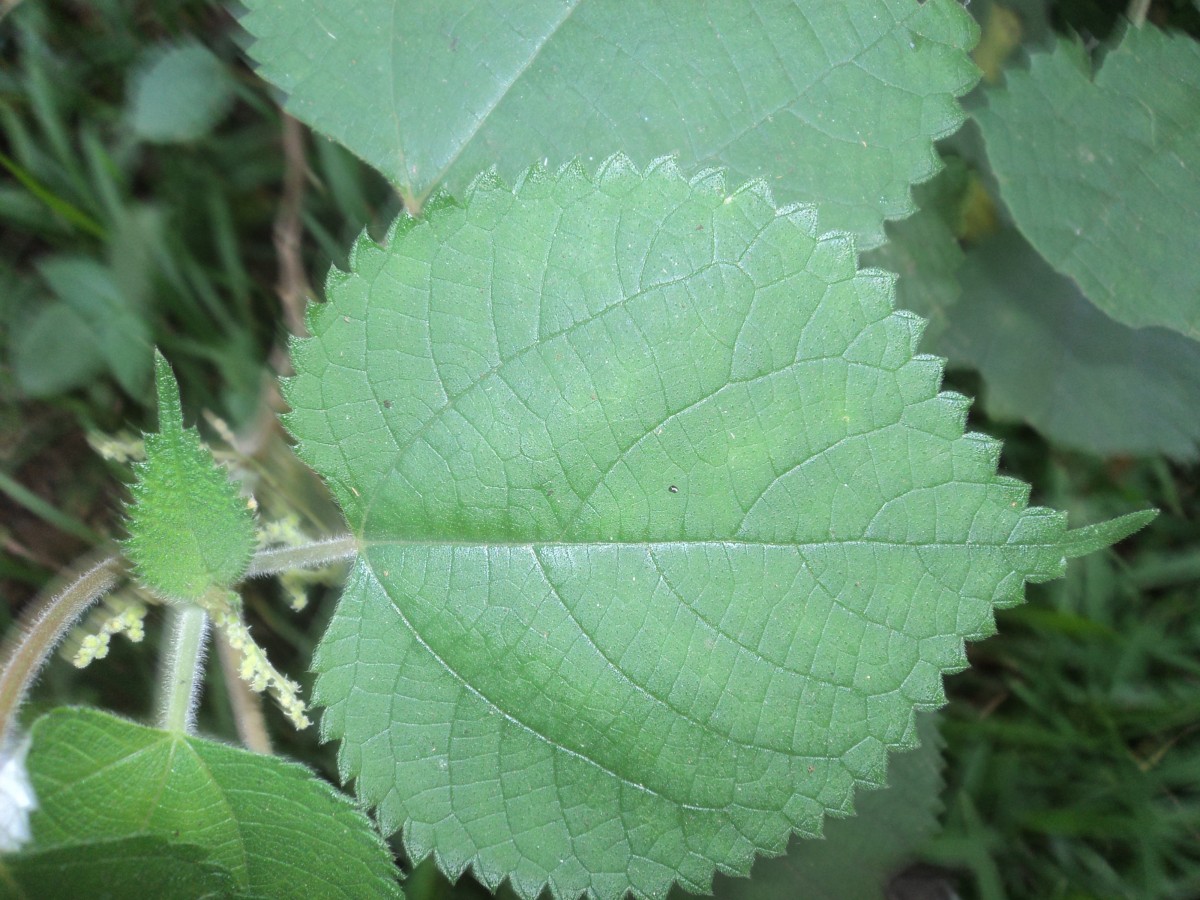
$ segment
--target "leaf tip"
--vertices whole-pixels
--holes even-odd
[[[368,231],[364,228],[357,235],[351,247],[349,263],[352,271],[360,267],[362,259],[381,250],[381,246],[372,239]]]
[[[792,214],[791,207],[778,208],[775,203],[771,189],[767,182],[762,178],[754,178],[744,183],[734,190],[727,201],[733,203],[750,201],[762,203],[771,207],[777,216]]]
[[[1067,532],[1063,540],[1063,552],[1067,559],[1083,556],[1111,546],[1130,536],[1145,527],[1159,515],[1159,510],[1152,508],[1122,515],[1104,522],[1073,529]]]
[[[155,377],[157,397],[159,431],[164,434],[180,434],[183,430],[181,401],[179,387],[170,364],[156,346],[154,353]]]
[[[559,183],[585,183],[590,184],[591,180],[582,162],[578,157],[574,157],[559,168],[555,174],[554,180]]]
[[[512,189],[514,193],[522,193],[527,186],[534,186],[544,184],[551,179],[544,159],[530,165],[520,172],[514,182]]]
[[[645,169],[644,176],[658,175],[675,180],[684,180],[682,173],[679,168],[677,155],[672,154],[656,157]],[[633,164],[626,159],[626,163],[633,168]]]

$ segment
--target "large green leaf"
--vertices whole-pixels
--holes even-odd
[[[149,835],[208,849],[210,861],[231,872],[243,892],[264,898],[318,897],[355,899],[400,897],[389,854],[368,820],[330,786],[299,765],[174,732],[146,728],[95,710],[60,708],[38,719],[32,730],[33,743],[28,765],[40,805],[31,822],[38,849],[79,842]]]
[[[349,271],[330,276],[328,304],[312,308],[309,339],[296,342],[287,421],[303,458],[328,479],[363,547],[315,661],[324,735],[341,738],[340,769],[417,862],[432,853],[451,876],[469,867],[489,887],[506,878],[526,898],[548,884],[558,897],[661,896],[675,878],[689,890],[707,890],[714,870],[745,874],[756,852],[782,853],[791,831],[816,835],[827,811],[847,811],[855,785],[882,781],[887,750],[913,741],[913,710],[942,703],[941,673],[964,667],[963,639],[991,632],[993,607],[1020,601],[1025,581],[1052,578],[1064,570],[1064,515],[1026,505],[1028,487],[995,474],[999,443],[962,432],[967,399],[939,392],[940,361],[913,354],[922,321],[892,310],[891,276],[856,269],[853,244],[845,235],[818,235],[810,208],[775,208],[761,183],[730,193],[712,170],[686,182],[669,163],[642,174],[615,158],[590,179],[580,168],[530,173],[515,192],[493,179],[394,228],[385,248],[360,240]]]
[[[1200,268],[1195,263],[1196,211],[1200,206],[1200,44],[1184,34],[1169,35],[1147,25],[1128,32],[1095,73],[1079,45],[1063,41],[1053,53],[1033,54],[1029,68],[1008,73],[1007,88],[990,92],[988,106],[975,112],[1004,198],[1023,234],[1056,269],[1076,280],[1088,298],[1115,319],[1135,327],[1162,325],[1200,339]]]
[[[494,164],[511,179],[533,161],[599,160],[621,150],[642,166],[663,154],[676,154],[684,165],[720,163],[738,180],[765,176],[780,200],[820,201],[823,227],[851,230],[865,247],[882,242],[882,221],[912,212],[909,185],[932,176],[938,165],[931,141],[955,130],[964,117],[955,99],[973,85],[979,74],[967,56],[977,29],[955,0],[796,0],[784,2],[658,0],[649,4],[611,0],[536,0],[518,5],[466,0],[431,4],[390,0],[249,0],[244,25],[257,38],[251,49],[262,75],[285,90],[289,112],[345,145],[393,180],[414,213],[438,185],[460,193],[476,173]]]
[[[1099,454],[1165,454],[1180,459],[1195,459],[1200,438],[1200,344],[1164,328],[1132,329],[1109,318],[1086,300],[1072,281],[1058,274],[1011,228],[973,248],[960,272],[965,298],[948,311],[948,324],[934,348],[949,358],[950,364],[976,367],[985,378],[985,406],[992,417],[1026,421],[1057,443]]]

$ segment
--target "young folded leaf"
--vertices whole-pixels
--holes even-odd
[[[179,388],[168,362],[156,351],[155,373],[158,396],[159,433],[145,436],[147,460],[137,466],[137,481],[130,488],[134,500],[128,509],[126,553],[140,581],[165,600],[198,602],[210,589],[228,587],[242,578],[256,545],[254,517],[247,504],[192,428],[183,427]]]
[[[993,632],[993,609],[1021,601],[1025,583],[1060,576],[1072,545],[1063,513],[1027,506],[1028,486],[995,473],[1000,443],[963,430],[968,399],[940,391],[942,361],[915,353],[923,320],[893,309],[893,276],[857,268],[854,242],[844,234],[819,234],[810,207],[776,208],[761,182],[730,193],[714,170],[686,181],[670,162],[640,173],[618,156],[591,178],[579,167],[527,173],[514,191],[492,176],[475,181],[462,206],[445,199],[427,207],[423,221],[400,220],[383,248],[361,238],[347,272],[330,275],[327,304],[311,308],[311,338],[294,343],[295,377],[284,386],[299,454],[329,481],[363,547],[315,660],[324,736],[341,739],[339,767],[389,832],[399,830],[414,863],[432,854],[452,878],[468,868],[491,889],[506,878],[521,897],[663,897],[673,883],[706,892],[716,870],[745,875],[757,853],[782,853],[792,832],[816,836],[827,813],[848,813],[856,786],[882,783],[888,749],[913,745],[915,710],[943,704],[942,675],[966,666],[963,642]],[[1142,516],[1087,535],[1079,548],[1145,524]]]

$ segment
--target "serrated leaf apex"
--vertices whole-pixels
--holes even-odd
[[[177,434],[183,432],[182,409],[179,387],[170,365],[161,352],[156,348],[154,352],[155,376],[158,409],[157,414],[160,433]]]
[[[605,186],[611,182],[625,178],[631,173],[637,173],[637,168],[629,157],[623,152],[618,152],[611,155],[601,162],[595,171],[594,177],[596,185]]]
[[[213,588],[226,588],[240,580],[245,573],[256,543],[254,517],[245,501],[193,429],[183,427],[179,387],[169,364],[156,350],[155,373],[159,404],[160,432],[146,436],[146,460],[135,467],[136,481],[130,488],[132,501],[127,507],[125,550],[139,581],[166,600],[197,601]]]

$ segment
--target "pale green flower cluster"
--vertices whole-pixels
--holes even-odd
[[[241,655],[239,675],[255,693],[270,692],[296,729],[307,728],[312,723],[306,714],[306,706],[299,696],[300,685],[282,675],[267,658],[265,651],[255,643],[240,615],[236,595],[228,592],[212,592],[204,604],[216,628],[224,634],[231,648]]]
[[[108,655],[111,636],[124,633],[128,640],[135,643],[141,642],[145,638],[144,619],[147,613],[147,607],[139,602],[127,602],[114,614],[104,620],[97,631],[84,637],[72,658],[72,663],[78,668],[84,668],[95,660],[104,658]]]

